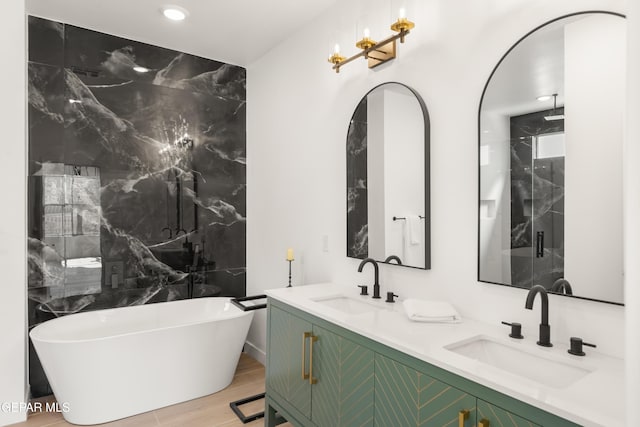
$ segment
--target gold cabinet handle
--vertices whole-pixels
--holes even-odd
[[[310,374],[307,374],[305,369],[306,361],[306,340],[312,336],[312,332],[304,332],[302,338],[302,370],[302,379],[305,380],[309,378]]]
[[[490,421],[486,419],[482,418],[478,423],[478,427],[490,427]]]
[[[313,377],[313,343],[319,340],[318,336],[311,335],[310,346],[309,368],[309,383],[313,385],[317,383],[317,379]]]
[[[459,413],[458,417],[459,427],[465,427],[465,421],[469,419],[470,413],[470,411],[468,410],[460,410]]]

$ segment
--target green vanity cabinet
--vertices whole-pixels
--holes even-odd
[[[498,426],[509,427],[540,427],[539,425],[532,422],[503,409],[482,400],[478,398],[477,403],[477,411],[478,427],[485,427]],[[486,421],[490,421],[487,425]]]
[[[269,348],[267,385],[271,391],[276,392],[279,396],[287,401],[305,417],[310,419],[311,413],[311,385],[308,381],[301,378],[303,370],[308,373],[308,362],[303,359],[303,344],[308,349],[307,342],[303,343],[303,334],[312,330],[311,323],[278,308],[271,307],[269,313],[270,321],[269,332]]]
[[[387,357],[376,354],[375,359],[375,426],[455,426],[470,427],[475,426],[475,416],[476,398],[449,385]],[[462,425],[459,421],[461,412],[463,416]]]
[[[267,388],[268,392],[279,397],[293,414],[294,424],[334,427],[373,426],[374,368],[374,352],[324,328],[309,322],[276,307],[269,307],[269,352],[267,373]]]
[[[318,338],[313,349],[313,375],[317,381],[312,387],[312,414],[311,419],[315,425],[328,427],[337,426],[349,427],[354,426],[373,426],[374,394],[374,352],[340,336],[314,324],[313,335]]]
[[[578,425],[463,377],[418,359],[269,297],[268,303],[266,395],[265,426],[274,427],[283,417],[295,426],[341,427],[413,427],[417,426],[438,427],[578,427]]]

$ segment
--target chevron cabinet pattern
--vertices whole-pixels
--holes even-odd
[[[305,416],[311,418],[311,383],[301,378],[303,357],[302,353],[303,337],[304,332],[311,331],[313,324],[275,307],[270,310],[270,334],[267,381],[268,387],[275,391],[287,400]],[[308,372],[308,366],[305,366],[305,371]],[[305,351],[309,350],[307,345]]]
[[[484,386],[396,350],[320,318],[270,298],[268,304],[268,330],[265,426],[276,427],[284,418],[294,425],[301,427],[555,427],[579,427],[578,425]]]
[[[312,421],[318,426],[334,427],[373,426],[374,400],[374,352],[325,329],[314,326],[314,333],[318,338],[318,342],[314,346],[314,374],[319,382],[312,387]]]
[[[475,426],[475,397],[461,391],[420,372],[386,357],[376,354],[375,359],[375,426],[382,426],[455,427],[459,426],[459,412],[463,410],[469,411],[470,415],[463,425],[465,427]]]
[[[489,403],[478,398],[477,409],[477,414],[478,420],[487,420],[490,422],[489,426],[510,427],[540,427],[539,425],[524,419],[514,414]]]

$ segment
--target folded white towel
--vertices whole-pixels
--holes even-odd
[[[461,317],[451,304],[441,301],[433,301],[414,299],[409,298],[403,301],[403,306],[407,315],[410,320],[421,322],[444,323],[461,323]]]
[[[415,215],[407,215],[407,228],[409,236],[408,242],[412,245],[416,245],[420,244],[422,226],[421,225],[421,220],[419,216]]]

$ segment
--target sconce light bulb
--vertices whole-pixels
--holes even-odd
[[[370,36],[370,32],[369,28],[365,28],[363,32],[364,38],[369,38]]]
[[[339,54],[340,52],[340,48],[339,44],[335,44],[334,48],[334,52],[335,54]]]
[[[399,18],[400,19],[405,19],[406,17],[406,9],[403,7],[399,9],[399,14],[398,12]]]

